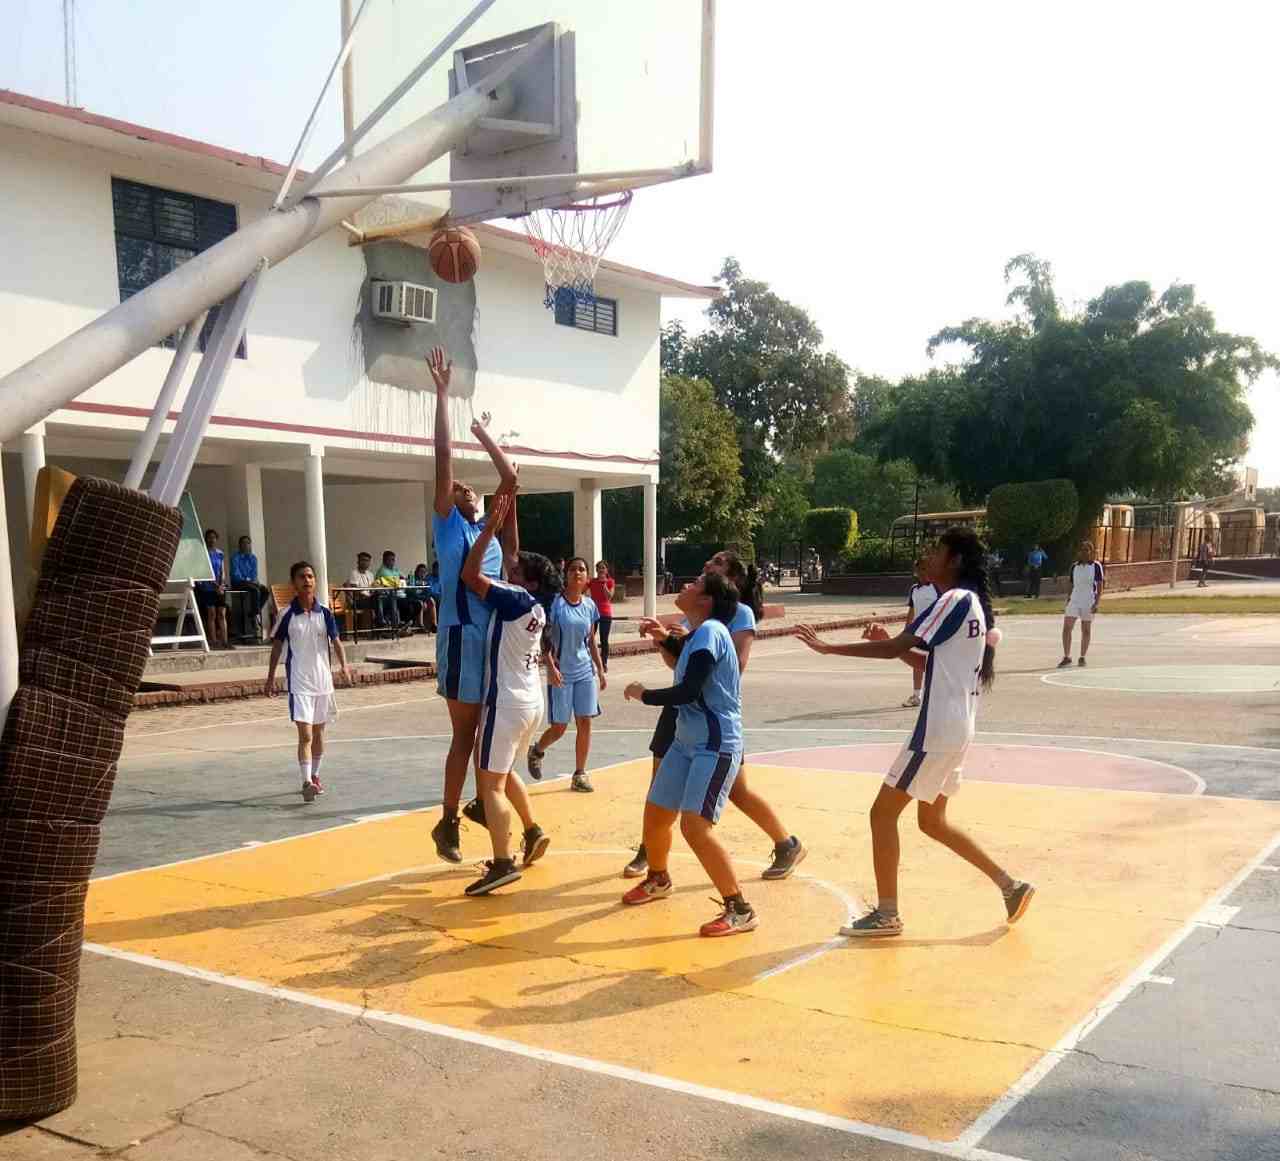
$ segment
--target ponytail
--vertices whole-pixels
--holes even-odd
[[[738,590],[740,603],[749,606],[757,621],[762,618],[763,612],[763,590],[761,576],[755,564],[745,564],[737,553],[731,550],[724,550],[719,555],[724,561],[725,573],[734,583]]]
[[[989,578],[985,564],[987,549],[972,528],[954,527],[946,531],[940,538],[940,542],[957,560],[956,585],[974,592],[979,600],[988,630],[980,671],[980,683],[983,690],[988,690],[993,686],[995,675],[995,644],[999,639],[999,633],[995,629],[995,615],[992,605]]]

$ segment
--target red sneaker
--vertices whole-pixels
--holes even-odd
[[[318,776],[313,774],[311,777],[311,784],[316,795],[321,795],[325,793],[325,789]]]
[[[717,918],[702,925],[699,931],[701,937],[720,937],[749,932],[756,929],[758,925],[758,918],[753,909],[743,913],[738,912],[729,904],[725,902],[723,911]]]
[[[622,896],[622,902],[626,905],[642,905],[669,896],[673,890],[673,885],[669,877],[660,880],[652,871],[644,881],[631,889]]]

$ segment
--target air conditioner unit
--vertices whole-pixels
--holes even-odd
[[[413,323],[434,323],[436,314],[436,289],[404,281],[372,281],[371,286],[371,307],[373,316],[407,325]]]

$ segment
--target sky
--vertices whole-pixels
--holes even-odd
[[[710,283],[726,255],[814,316],[829,347],[860,371],[893,377],[926,369],[928,335],[963,318],[1006,314],[1003,265],[1027,250],[1052,263],[1061,301],[1080,305],[1110,284],[1143,278],[1161,290],[1174,280],[1193,283],[1224,329],[1253,336],[1280,353],[1280,320],[1273,283],[1280,253],[1276,206],[1280,159],[1274,147],[1274,48],[1280,28],[1280,8],[1237,0],[982,3],[719,0],[715,173],[638,193],[611,257],[676,277]],[[77,97],[86,109],[286,161],[338,47],[338,0],[130,0],[77,0]],[[64,99],[61,0],[4,0],[8,36],[0,46],[0,85],[54,100]],[[1280,485],[1280,380],[1268,374],[1249,395],[1257,422],[1246,461],[1266,486]],[[341,134],[337,97],[326,102],[309,160],[315,162]],[[664,315],[700,327],[701,304],[669,301]],[[535,0],[500,0],[520,26],[535,18]],[[619,133],[644,133],[642,114]]]

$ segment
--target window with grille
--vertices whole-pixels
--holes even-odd
[[[237,227],[237,210],[233,205],[113,177],[112,188],[119,294],[122,302],[233,233]],[[210,338],[220,305],[210,310],[197,347],[203,353]],[[248,357],[243,339],[235,353],[238,358]],[[169,336],[160,345],[174,347],[177,336]]]
[[[557,300],[555,307],[555,320],[557,324],[575,327],[579,329],[612,336],[617,336],[617,299],[598,297],[591,303],[584,303],[565,295],[565,301]]]

